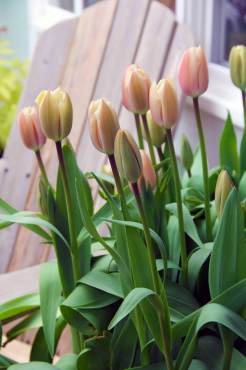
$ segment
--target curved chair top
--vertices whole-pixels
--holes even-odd
[[[91,170],[99,170],[105,160],[104,156],[93,148],[89,139],[87,121],[87,110],[90,101],[95,98],[104,97],[110,100],[118,113],[122,126],[130,128],[132,124],[132,116],[121,107],[121,81],[124,70],[130,63],[136,63],[145,69],[152,79],[159,79],[163,76],[171,76],[175,78],[178,61],[183,51],[193,44],[193,38],[191,33],[185,25],[177,23],[175,16],[170,10],[158,2],[149,0],[105,0],[84,10],[80,17],[60,23],[45,31],[41,36],[36,47],[19,108],[32,104],[39,91],[43,89],[52,89],[60,85],[68,91],[72,99],[74,110],[74,123],[70,138],[77,152],[79,164],[84,171]],[[0,196],[19,210],[26,209],[35,209],[37,201],[37,179],[38,170],[33,153],[25,148],[19,138],[19,130],[15,123],[8,144],[0,164]],[[0,251],[1,255],[0,272],[13,271],[40,263],[51,257],[48,246],[39,246],[39,240],[28,231],[17,226],[13,226],[5,231],[0,231]],[[48,142],[43,149],[43,155],[47,171],[54,181],[57,161],[52,143]]]

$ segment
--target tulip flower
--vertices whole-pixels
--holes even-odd
[[[151,139],[152,144],[156,147],[158,148],[165,142],[166,138],[166,130],[164,127],[160,127],[159,125],[155,123],[153,119],[150,111],[148,111],[146,116]],[[146,140],[146,134],[144,130],[143,132],[143,136]]]
[[[115,152],[114,150],[116,163],[119,172],[122,178],[124,178],[131,183],[136,183],[138,180],[142,172],[142,161],[139,149],[135,141],[130,133],[126,130],[118,130],[115,140]]]
[[[154,168],[150,159],[146,152],[144,150],[140,150],[141,157],[142,161],[142,173],[139,179],[138,180],[138,186],[140,194],[144,181],[145,186],[154,189],[156,185],[156,174]]]
[[[179,66],[178,75],[179,82],[182,90],[185,95],[193,97],[197,97],[203,94],[207,90],[208,86],[208,66],[204,51],[201,47],[191,47],[184,53]]]
[[[122,103],[125,107],[125,108],[134,113],[139,114],[144,114],[148,111],[149,107],[149,90],[151,85],[151,81],[143,69],[134,64],[128,67],[125,73],[122,83]]]
[[[36,99],[36,102],[39,108],[39,112],[41,124],[41,127],[45,135],[56,142],[60,141],[68,136],[71,130],[72,126],[73,113],[72,108],[72,104],[69,95],[65,91],[60,88],[50,91],[43,90]]]
[[[222,170],[219,175],[217,180],[215,192],[215,202],[216,212],[219,219],[222,216],[223,210],[227,199],[230,192],[234,186],[234,185],[231,178],[226,170]]]
[[[119,128],[118,118],[116,113],[109,102],[104,99],[100,99],[96,101],[92,101],[90,105],[88,114],[90,135],[92,141],[95,147],[100,151],[109,155],[114,153],[114,145],[115,137]]]
[[[181,148],[180,153],[181,161],[184,167],[188,173],[189,177],[191,176],[191,169],[193,162],[193,153],[191,147],[187,138],[185,135],[182,135],[181,142]]]
[[[40,126],[39,116],[38,115],[37,108],[34,106],[29,106],[21,110],[18,116],[18,120],[22,139],[26,147],[34,151],[39,151],[44,144],[45,144],[46,138],[43,133]]]
[[[246,46],[242,45],[237,45],[239,46],[234,46],[231,50],[229,58],[230,70],[232,82],[239,88],[244,91],[246,90]]]
[[[178,103],[177,94],[173,84],[170,79],[163,79],[157,84],[153,83],[150,89],[150,110],[154,121],[159,125],[167,129],[171,128],[176,124],[178,117]]]

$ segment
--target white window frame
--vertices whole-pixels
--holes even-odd
[[[189,26],[193,32],[196,45],[201,45],[205,50],[209,63],[209,73],[210,79],[208,91],[200,98],[201,108],[210,114],[221,119],[225,119],[228,111],[230,111],[235,125],[241,129],[243,128],[243,116],[240,90],[233,85],[230,78],[229,68],[215,63],[211,63],[212,44],[213,40],[212,36],[213,28],[213,20],[214,2],[219,0],[176,0],[176,14],[179,21],[183,22]],[[189,105],[191,100],[187,100]]]

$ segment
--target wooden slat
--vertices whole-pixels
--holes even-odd
[[[21,270],[0,275],[0,304],[5,302],[16,298],[22,295],[33,293],[38,291],[38,281],[40,266],[36,266]]]
[[[121,79],[127,65],[131,63],[134,59],[145,21],[149,6],[149,0],[140,0],[136,1],[128,0],[119,1],[115,17],[113,26],[98,79],[92,98],[95,99],[103,97],[111,101],[117,112],[119,112],[121,100]],[[104,156],[96,150],[92,145],[89,136],[87,120],[86,121],[78,150],[78,159],[80,167],[85,171],[92,170],[99,170],[104,160]]]
[[[41,35],[35,51],[32,63],[20,104],[20,108],[26,105],[32,104],[39,91],[45,88],[52,89],[59,83],[66,59],[66,55],[69,49],[71,40],[76,26],[76,20],[71,20],[58,24]],[[24,209],[29,191],[32,189],[32,183],[35,176],[35,160],[32,152],[24,148],[19,136],[19,129],[15,123],[9,141],[4,154],[4,166],[0,173],[0,196],[18,209]],[[1,255],[0,272],[6,271],[16,238],[18,227],[2,230],[0,236],[0,245]],[[29,176],[32,172],[33,176]]]
[[[116,5],[116,0],[110,0],[87,9],[80,17],[73,41],[64,71],[59,83],[64,88],[70,93],[73,102],[74,114],[74,118],[73,127],[70,139],[75,147],[78,145],[83,125],[84,118],[87,114],[87,109],[98,73],[111,27]],[[50,250],[45,246],[37,245],[40,243],[40,239],[28,230],[20,229],[17,240],[14,253],[8,269],[10,271],[25,267],[45,261],[48,258]],[[50,140],[45,153],[45,163],[46,169],[52,182],[55,180],[57,165],[57,158],[54,145]],[[33,190],[28,200],[27,209],[34,209],[37,202],[37,198]],[[101,23],[97,21],[101,17]],[[34,188],[38,188],[35,182]]]

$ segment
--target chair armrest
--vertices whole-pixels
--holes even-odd
[[[22,295],[30,294],[38,291],[39,279],[40,265],[36,266],[0,275],[0,304],[5,302],[16,298]]]

